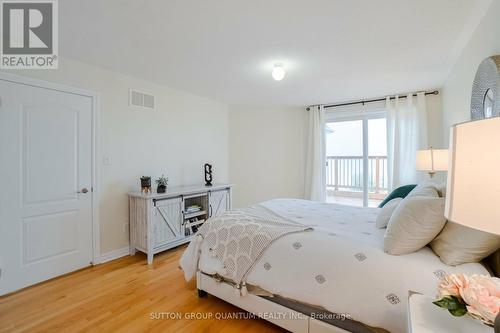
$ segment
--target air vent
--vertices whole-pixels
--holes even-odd
[[[155,96],[135,90],[131,89],[130,92],[129,101],[129,105],[144,108],[151,109],[155,109]]]

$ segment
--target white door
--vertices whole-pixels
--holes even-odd
[[[230,209],[229,194],[229,190],[220,190],[214,191],[209,192],[209,199],[210,217],[214,217],[222,214]]]
[[[2,188],[0,194],[0,295],[91,265],[92,259],[92,101],[91,97],[7,81],[0,79],[0,183]]]

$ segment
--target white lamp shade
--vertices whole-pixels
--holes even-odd
[[[448,171],[448,165],[449,157],[447,149],[429,149],[427,150],[421,150],[417,151],[417,170],[422,171],[428,171],[432,172],[439,171]]]
[[[452,150],[450,158],[450,169],[448,173],[448,179],[445,215],[450,221],[479,230],[500,235],[500,150],[499,146],[500,140],[500,117],[454,125],[450,135],[450,146]]]

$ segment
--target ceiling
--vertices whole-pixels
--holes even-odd
[[[232,104],[306,105],[318,103],[338,102],[417,90],[439,88],[443,83],[462,48],[491,0],[231,0],[84,0],[65,0],[59,2],[60,18],[60,52],[63,57],[68,57]],[[272,79],[271,70],[275,62],[283,63],[288,73],[283,81],[277,82]]]

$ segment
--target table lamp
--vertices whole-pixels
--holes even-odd
[[[428,150],[417,150],[417,171],[427,171],[432,179],[437,171],[448,171],[448,160],[449,158],[447,149],[435,149],[431,146]]]
[[[500,142],[500,117],[497,117],[464,123],[453,126],[450,136],[450,145],[451,149],[450,166],[448,174],[447,193],[445,211],[445,215],[448,220],[471,228],[494,234],[500,235],[500,150],[498,146]],[[500,316],[497,316],[495,322],[495,332],[500,333]]]

